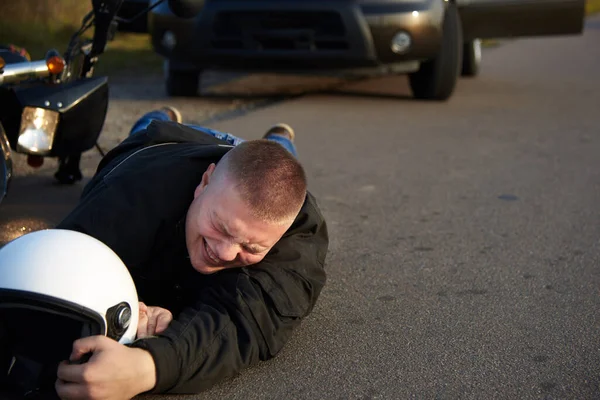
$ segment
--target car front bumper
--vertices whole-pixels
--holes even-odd
[[[217,67],[237,69],[260,69],[264,70],[299,69],[346,68],[377,66],[387,64],[427,59],[435,56],[441,41],[441,28],[444,10],[444,0],[368,1],[312,0],[280,1],[268,0],[250,1],[208,0],[202,12],[196,18],[184,20],[175,17],[166,6],[159,6],[150,14],[149,23],[153,46],[157,52],[175,64],[184,64],[198,69]],[[391,50],[392,36],[401,31],[410,34],[411,44],[408,50],[401,55]]]

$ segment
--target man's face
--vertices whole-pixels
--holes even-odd
[[[194,198],[189,208],[186,219],[186,244],[191,263],[195,270],[204,274],[210,274],[228,268],[246,266],[260,262],[291,225],[292,221],[288,224],[278,225],[265,222],[253,217],[235,189],[233,182],[226,176],[216,180],[211,180],[215,167],[213,163],[204,174],[201,184],[195,189]]]

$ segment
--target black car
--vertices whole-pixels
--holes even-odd
[[[408,73],[413,94],[418,99],[446,100],[452,95],[458,76],[472,76],[477,75],[481,56],[480,39],[529,36],[578,34],[582,33],[586,0],[212,0],[204,0],[203,8],[196,17],[188,19],[176,18],[165,2],[154,8],[147,18],[154,50],[166,59],[166,88],[169,96],[196,96],[201,73],[204,69],[215,68],[270,72],[342,69],[394,67],[403,73]]]

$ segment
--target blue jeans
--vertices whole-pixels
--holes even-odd
[[[167,113],[157,110],[145,114],[134,124],[130,132],[130,136],[145,128],[150,124],[152,120],[171,121]],[[185,124],[187,126],[225,141],[231,145],[235,146],[245,141],[245,140],[231,134],[204,127],[195,125]],[[286,137],[280,135],[270,134],[266,139],[277,142],[295,156],[297,156],[297,152],[294,143]]]

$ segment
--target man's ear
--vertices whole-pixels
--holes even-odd
[[[205,189],[209,183],[216,167],[215,163],[211,163],[207,169],[203,174],[201,183],[199,184],[195,190],[194,194],[194,198],[197,198]]]

